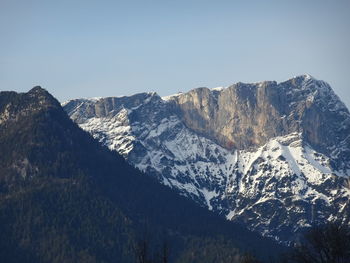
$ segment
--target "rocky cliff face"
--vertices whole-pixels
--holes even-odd
[[[244,222],[251,229],[285,242],[294,240],[302,229],[313,224],[339,220],[349,222],[350,133],[350,114],[345,106],[334,93],[327,83],[306,75],[291,79],[283,83],[269,82],[250,84],[239,83],[223,89],[215,89],[199,88],[192,91],[163,98],[154,93],[143,93],[128,97],[73,100],[64,104],[65,109],[73,120],[103,143],[122,154],[130,163],[156,177],[164,184],[179,190],[183,194],[214,211],[234,221]]]
[[[187,93],[175,96],[170,99],[179,110],[181,118],[185,125],[194,131],[212,139],[227,149],[240,149],[255,148],[266,143],[272,138],[289,134],[294,132],[302,133],[305,141],[315,148],[329,154],[331,153],[331,147],[344,141],[350,133],[349,113],[345,106],[334,93],[328,84],[314,79],[308,75],[304,75],[278,84],[274,82],[265,82],[253,84],[238,83],[221,90],[210,90],[205,88],[195,89]],[[335,127],[341,128],[341,130],[335,129]]]

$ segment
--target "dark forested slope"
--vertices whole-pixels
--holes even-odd
[[[102,146],[70,120],[57,101],[46,90],[36,87],[27,93],[0,92],[0,258],[5,262],[135,262],[135,249],[140,240],[145,240],[146,235],[151,250],[165,240],[170,248],[170,261],[187,262],[194,262],[196,258],[204,258],[204,262],[235,262],[243,251],[249,250],[261,257],[266,258],[280,249],[273,242],[259,237],[246,230],[241,226],[230,223],[201,208],[175,192],[159,184],[149,176],[141,173],[126,163],[122,157]]]

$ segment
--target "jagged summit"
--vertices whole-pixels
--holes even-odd
[[[16,120],[17,118],[27,116],[32,113],[41,111],[49,109],[57,109],[62,111],[60,103],[49,93],[44,89],[38,86],[36,86],[29,91],[24,93],[11,92],[5,91],[0,93],[0,110],[1,114],[0,119],[0,124],[8,120]]]
[[[56,104],[56,102],[57,100],[45,89],[40,86],[35,86],[27,92],[25,93],[21,93],[25,96],[29,96],[34,98],[32,99],[44,99],[48,101],[50,100],[51,101]]]
[[[296,233],[313,224],[341,220],[349,222],[349,207],[350,193],[347,181],[350,175],[350,115],[348,110],[326,82],[315,79],[309,75],[302,75],[280,83],[271,81],[248,84],[237,83],[226,88],[214,90],[200,88],[166,97],[139,95],[121,98],[107,98],[94,102],[83,101],[66,105],[65,109],[73,120],[102,143],[123,155],[133,165],[157,178],[162,183],[179,191],[184,195],[220,214],[232,220],[241,222],[264,235],[271,236],[281,241],[290,241],[296,238]]]
[[[40,86],[34,86],[33,88],[29,90],[29,93],[47,93],[47,91],[43,88]]]
[[[301,79],[305,81],[306,80],[316,80],[316,78],[315,78],[311,75],[307,73],[299,75],[292,77],[294,78],[288,79],[290,80],[297,79]]]
[[[129,96],[113,97],[99,98],[81,99],[77,99],[71,100],[62,104],[70,116],[78,116],[77,122],[80,123],[85,121],[85,120],[94,116],[102,117],[113,116],[117,112],[123,109],[131,112],[137,108],[141,105],[147,104],[151,102],[158,102],[158,103],[162,101],[160,97],[157,93],[153,92],[145,92]]]
[[[318,81],[318,80],[309,74],[302,74],[289,79],[278,83],[275,81],[271,80],[267,80],[250,83],[240,82],[235,83],[230,85],[226,87],[221,86],[213,88],[203,87],[201,87],[195,88],[187,92],[178,92],[178,93],[162,97],[163,100],[168,101],[172,99],[188,93],[195,92],[201,90],[209,90],[214,93],[222,92],[228,88],[236,88],[241,87],[250,88],[254,87],[255,88],[270,86],[278,87],[277,86],[277,84],[287,83],[291,83],[292,82],[296,84],[296,86],[301,87],[300,83],[310,81]]]

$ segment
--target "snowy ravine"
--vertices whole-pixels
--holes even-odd
[[[350,210],[350,161],[350,114],[344,105],[325,82],[318,81],[307,75],[294,78],[284,83],[266,82],[251,84],[236,84],[228,88],[214,89],[196,89],[189,92],[161,98],[155,93],[142,93],[127,97],[116,97],[72,100],[63,104],[64,108],[72,119],[102,143],[123,155],[130,163],[152,176],[156,176],[162,183],[178,190],[182,194],[205,206],[228,219],[244,223],[250,229],[283,242],[294,241],[305,227],[330,221],[341,221],[349,224]],[[327,122],[331,130],[326,134],[318,129],[325,129],[323,122],[328,118],[337,118],[335,123]],[[248,134],[235,137],[234,131]],[[231,119],[230,107],[235,114]],[[244,126],[249,126],[246,132],[242,131]],[[332,140],[324,137],[329,137],[328,133],[333,135]],[[225,101],[231,95],[231,101]],[[232,125],[228,120],[236,121]],[[207,125],[207,129],[200,129]]]

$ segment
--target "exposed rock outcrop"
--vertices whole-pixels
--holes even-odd
[[[198,88],[189,92],[161,98],[156,93],[143,93],[128,97],[73,100],[63,105],[70,117],[102,143],[122,154],[128,161],[140,169],[158,178],[160,182],[178,190],[183,195],[188,197],[231,220],[243,222],[251,229],[285,242],[293,241],[303,228],[328,221],[338,221],[349,222],[350,196],[349,184],[350,168],[350,115],[348,110],[335,94],[327,83],[315,79],[308,75],[293,78],[283,83],[265,82],[250,84],[238,83],[223,89]]]

